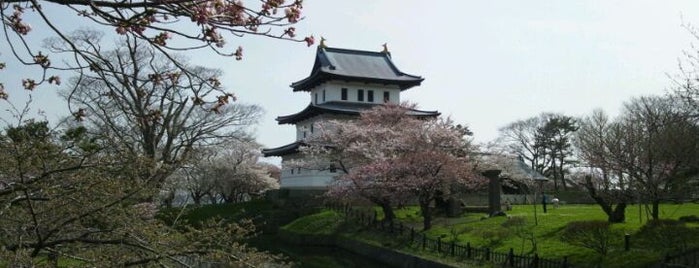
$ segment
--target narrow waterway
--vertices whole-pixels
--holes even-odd
[[[282,254],[286,256],[293,262],[295,267],[313,268],[328,267],[357,267],[374,268],[387,267],[387,265],[337,247],[303,246],[287,244],[282,241],[275,236],[270,234],[261,234],[252,241],[250,241],[250,244],[261,250]]]

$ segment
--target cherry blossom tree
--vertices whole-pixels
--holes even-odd
[[[99,27],[114,37],[123,37],[139,40],[174,61],[184,74],[188,71],[184,66],[179,65],[177,59],[169,55],[174,51],[209,49],[219,55],[241,60],[243,56],[243,47],[228,44],[232,38],[253,35],[308,43],[309,47],[314,41],[313,36],[298,39],[294,24],[301,20],[303,7],[302,0],[287,1],[279,0],[246,1],[238,0],[179,0],[153,1],[141,0],[128,2],[112,0],[95,1],[77,0],[72,1],[54,0],[2,0],[0,4],[0,14],[2,18],[4,41],[19,64],[37,67],[41,71],[39,77],[27,77],[22,80],[23,87],[29,91],[45,83],[60,84],[60,70],[77,68],[87,70],[93,68],[94,56],[80,49],[67,32],[74,23],[85,26]],[[74,61],[75,65],[68,67],[48,51],[43,50],[30,40],[35,28],[47,29],[49,34],[67,43],[71,54],[67,59]],[[0,98],[7,98],[8,94],[0,80]],[[0,61],[0,70],[7,64]]]
[[[271,177],[267,166],[258,162],[261,152],[261,145],[253,141],[247,140],[236,140],[227,143],[219,147],[209,166],[209,168],[214,184],[213,193],[227,203],[234,203],[246,201],[246,199],[258,196],[268,190],[279,188],[279,183],[275,178]]]
[[[633,197],[630,178],[619,165],[618,160],[626,156],[620,155],[623,151],[625,130],[621,125],[613,121],[601,110],[596,110],[589,116],[580,119],[580,128],[576,134],[574,140],[578,159],[585,168],[576,174],[577,180],[587,191],[590,196],[602,209],[608,216],[608,222],[616,223],[625,221],[625,209]]]
[[[699,141],[699,126],[681,110],[673,100],[665,97],[650,96],[635,98],[625,104],[622,114],[612,122],[606,122],[606,116],[598,113],[583,121],[583,131],[576,138],[580,157],[584,164],[599,171],[597,182],[587,181],[592,197],[604,198],[602,190],[606,189],[621,194],[629,188],[635,191],[640,202],[650,204],[648,211],[653,219],[659,219],[659,206],[661,202],[673,199],[682,194],[692,176],[696,175],[698,165]],[[623,221],[623,202],[622,207],[618,219]],[[591,188],[595,183],[603,187]],[[601,204],[605,210],[610,209]],[[617,198],[630,199],[623,196]]]
[[[679,60],[679,72],[671,77],[674,84],[671,93],[671,97],[683,105],[682,109],[688,117],[692,118],[695,122],[699,121],[699,50],[696,46],[692,45],[690,50],[684,51],[684,57]],[[687,30],[695,39],[699,40],[699,29],[694,25],[688,24],[684,24],[684,26]]]
[[[254,234],[254,226],[248,222],[233,223],[214,220],[193,226],[182,221],[166,222],[155,216],[158,210],[152,203],[144,203],[137,198],[151,186],[147,180],[132,180],[142,170],[140,166],[147,162],[124,157],[107,150],[101,139],[93,137],[82,127],[51,129],[46,121],[21,120],[17,125],[3,125],[0,131],[0,156],[3,160],[0,164],[0,265],[11,267],[59,267],[59,263],[83,266],[106,267],[152,266],[175,267],[187,267],[207,265],[189,261],[201,258],[221,265],[234,267],[263,266],[280,261],[277,257],[257,251],[240,242]]]
[[[699,154],[699,126],[696,121],[686,117],[683,111],[678,111],[672,100],[664,97],[640,97],[632,100],[625,105],[624,110],[619,122],[625,134],[622,141],[625,146],[620,152],[620,157],[616,159],[619,166],[631,177],[636,189],[642,193],[641,201],[651,204],[650,213],[653,219],[659,219],[659,206],[661,202],[670,199],[674,193],[687,186],[687,181],[691,175],[695,174],[699,165],[697,161]]]
[[[180,190],[187,192],[193,202],[199,206],[206,196],[211,203],[234,203],[246,201],[250,198],[258,196],[268,190],[279,188],[278,180],[272,177],[268,164],[258,162],[261,153],[260,151],[261,145],[249,139],[238,140],[234,139],[227,141],[216,147],[199,148],[194,154],[190,161],[173,173],[167,180],[168,184],[178,185]]]
[[[404,203],[410,199],[418,199],[424,220],[423,229],[430,229],[432,213],[430,205],[438,197],[449,197],[457,186],[469,188],[478,186],[482,181],[472,173],[473,169],[469,156],[471,149],[470,142],[464,137],[465,131],[454,126],[451,120],[440,118],[420,118],[409,114],[416,106],[409,104],[396,105],[385,104],[363,112],[357,120],[340,120],[328,121],[320,125],[320,133],[307,139],[306,146],[301,149],[307,159],[304,163],[307,167],[326,168],[330,167],[339,169],[341,173],[333,183],[328,193],[331,196],[343,198],[362,198],[382,207],[387,221],[394,220],[393,206]]]

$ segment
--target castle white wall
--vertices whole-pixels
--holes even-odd
[[[322,114],[324,115],[319,115],[312,118],[301,121],[296,123],[296,140],[298,141],[311,136],[317,134],[321,131],[322,126],[322,122],[330,120],[349,120],[353,117],[347,116],[327,114]]]
[[[334,180],[335,176],[339,175],[339,171],[332,172],[325,167],[316,169],[314,168],[302,168],[289,166],[288,163],[299,159],[299,155],[282,156],[282,166],[280,187],[283,188],[308,189],[312,189],[325,188]]]
[[[341,101],[365,103],[384,103],[383,97],[385,92],[389,92],[389,103],[400,103],[400,88],[396,85],[385,85],[379,84],[346,82],[334,80],[326,82],[312,89],[310,93],[311,102],[315,104],[320,104],[333,101]],[[348,96],[347,100],[341,100],[341,92],[342,88],[347,88],[348,92]],[[364,90],[364,101],[358,101],[358,90]],[[371,102],[368,101],[368,91],[370,90],[374,92],[374,100]],[[325,99],[323,99],[323,92],[325,92]]]
[[[380,103],[384,103],[384,92],[389,92],[389,103],[400,103],[400,97],[401,89],[396,85],[388,85],[365,83],[359,83],[340,81],[335,80],[326,82],[317,86],[310,91],[310,96],[312,104],[322,104],[328,102]],[[338,171],[332,173],[325,166],[321,169],[312,169],[293,167],[289,164],[301,156],[298,154],[282,156],[281,188],[298,189],[324,189],[333,181],[334,177],[339,175]],[[356,117],[344,115],[339,115],[323,114],[296,123],[296,141],[318,134],[322,131],[320,126],[323,121],[332,120],[351,120]],[[342,88],[346,88],[348,92],[346,101],[341,99]],[[364,90],[364,97],[363,101],[358,101],[358,90]],[[371,89],[374,93],[373,101],[369,102],[368,93]]]

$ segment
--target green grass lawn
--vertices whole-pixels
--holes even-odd
[[[547,213],[543,213],[541,205],[536,208],[537,219],[535,224],[534,205],[520,205],[507,212],[508,216],[487,218],[485,214],[475,213],[468,213],[456,218],[434,217],[433,228],[423,233],[434,239],[439,238],[444,242],[455,241],[463,245],[470,243],[473,247],[490,248],[496,252],[507,253],[511,248],[518,255],[529,255],[536,253],[541,257],[549,259],[560,259],[567,257],[570,262],[583,266],[600,261],[606,267],[643,267],[660,259],[667,253],[677,253],[667,248],[673,244],[663,243],[664,238],[650,237],[637,231],[649,221],[644,207],[630,206],[626,208],[626,222],[612,225],[609,252],[604,258],[591,249],[572,245],[562,241],[561,235],[569,222],[578,221],[597,220],[606,221],[606,216],[598,205],[564,205],[557,208],[549,206]],[[404,246],[407,241],[401,241],[390,235],[385,236],[375,231],[364,230],[350,235],[367,242],[421,254],[434,254],[430,252],[420,252]],[[660,208],[661,219],[677,219],[682,216],[699,215],[699,204],[663,204]],[[408,207],[394,211],[399,221],[416,230],[422,230],[422,218],[418,207]],[[678,233],[670,236],[683,237],[689,248],[699,246],[699,224],[687,223],[691,231]],[[630,234],[630,251],[624,251],[624,234]],[[380,220],[382,217],[381,208],[363,208],[367,212],[376,212]],[[519,219],[520,225],[508,225],[507,221],[514,222],[511,218]]]
[[[344,218],[343,214],[335,211],[325,210],[318,213],[299,218],[280,228],[286,230],[290,230],[299,234],[311,234],[328,235],[333,234],[341,230],[340,227],[343,224]]]
[[[520,205],[507,212],[508,217],[485,218],[485,214],[469,214],[456,218],[436,218],[432,229],[425,232],[429,237],[435,238],[439,237],[446,242],[455,241],[462,244],[469,242],[475,247],[488,247],[497,252],[508,252],[511,247],[516,254],[531,254],[535,252],[545,258],[556,260],[567,256],[572,263],[586,264],[600,257],[590,249],[571,245],[562,241],[560,236],[568,223],[573,221],[596,220],[606,220],[606,216],[598,205],[566,205],[554,208],[550,205],[547,213],[543,213],[541,205],[537,207],[537,225],[535,222],[533,205]],[[632,266],[642,266],[646,263],[661,258],[665,253],[664,249],[652,248],[653,244],[636,234],[648,220],[644,208],[639,212],[639,206],[629,206],[626,211],[626,222],[612,225],[613,236],[610,242],[611,251],[605,258],[605,266],[627,267]],[[699,204],[665,204],[660,206],[662,219],[677,219],[682,216],[699,215]],[[423,225],[418,207],[409,207],[395,211],[397,218],[417,230]],[[509,217],[524,219],[523,224],[509,227],[503,226]],[[631,251],[624,251],[624,236],[631,233]],[[699,228],[698,224],[687,224],[687,226],[695,229]],[[699,241],[699,236],[688,240]],[[692,246],[699,246],[699,242],[695,242]]]
[[[560,236],[568,223],[573,221],[594,220],[606,220],[606,216],[597,205],[565,205],[557,208],[549,207],[548,213],[543,213],[540,204],[537,208],[538,225],[534,225],[534,207],[530,205],[520,205],[507,212],[508,217],[499,217],[488,218],[479,213],[468,213],[456,218],[435,217],[433,229],[423,233],[433,238],[440,237],[445,243],[454,240],[462,244],[469,242],[475,247],[491,247],[493,251],[505,253],[511,248],[518,254],[531,254],[535,251],[539,256],[549,259],[559,259],[567,256],[570,262],[579,267],[591,266],[601,259],[603,267],[644,267],[656,262],[666,253],[660,241],[651,241],[638,235],[638,231],[648,220],[644,211],[639,212],[638,206],[629,206],[626,211],[626,222],[612,225],[612,229],[614,233],[609,254],[603,259],[591,249],[571,245],[562,241]],[[357,239],[373,245],[377,245],[459,266],[478,267],[459,259],[452,259],[442,254],[422,250],[418,245],[409,245],[407,239],[360,226],[352,223],[344,223],[345,215],[332,211],[324,210],[319,213],[297,219],[282,228],[303,234],[337,234],[353,239]],[[265,211],[275,210],[269,203],[262,201],[242,204],[206,206],[186,211],[181,218],[194,222],[212,217],[235,218],[246,218],[252,215],[261,216],[265,218],[274,216]],[[662,219],[677,219],[682,216],[699,215],[699,204],[665,204],[660,206]],[[418,207],[408,207],[396,210],[397,218],[408,226],[420,230],[422,226],[422,219]],[[503,225],[510,217],[523,219],[524,225],[507,227]],[[625,251],[623,243],[625,233],[631,234],[631,251]],[[381,219],[380,208],[362,208],[368,212],[376,211]],[[699,246],[699,237],[687,237],[694,242],[693,247]],[[699,230],[699,224],[686,224],[694,230]],[[536,243],[536,252],[533,246],[532,241]],[[489,264],[480,264],[487,268]],[[533,233],[533,238],[526,236]]]

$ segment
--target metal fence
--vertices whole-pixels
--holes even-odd
[[[655,266],[656,267],[668,268],[673,267],[673,268],[688,267],[692,268],[693,267],[699,267],[699,248],[694,248],[696,249],[691,249],[687,251],[676,254],[671,254],[673,255],[668,254],[661,263]]]
[[[436,238],[427,237],[424,233],[420,233],[400,222],[394,223],[388,223],[377,220],[377,213],[371,213],[354,209],[349,205],[329,204],[328,208],[345,214],[347,220],[360,224],[365,227],[399,236],[407,241],[412,247],[420,247],[422,250],[436,252],[450,256],[456,259],[473,260],[493,263],[502,267],[523,268],[565,268],[572,267],[568,262],[567,257],[561,260],[553,260],[541,258],[536,254],[532,255],[516,255],[511,247],[508,253],[494,252],[489,248],[472,247],[470,243],[465,244],[452,242],[445,242],[440,238]]]

